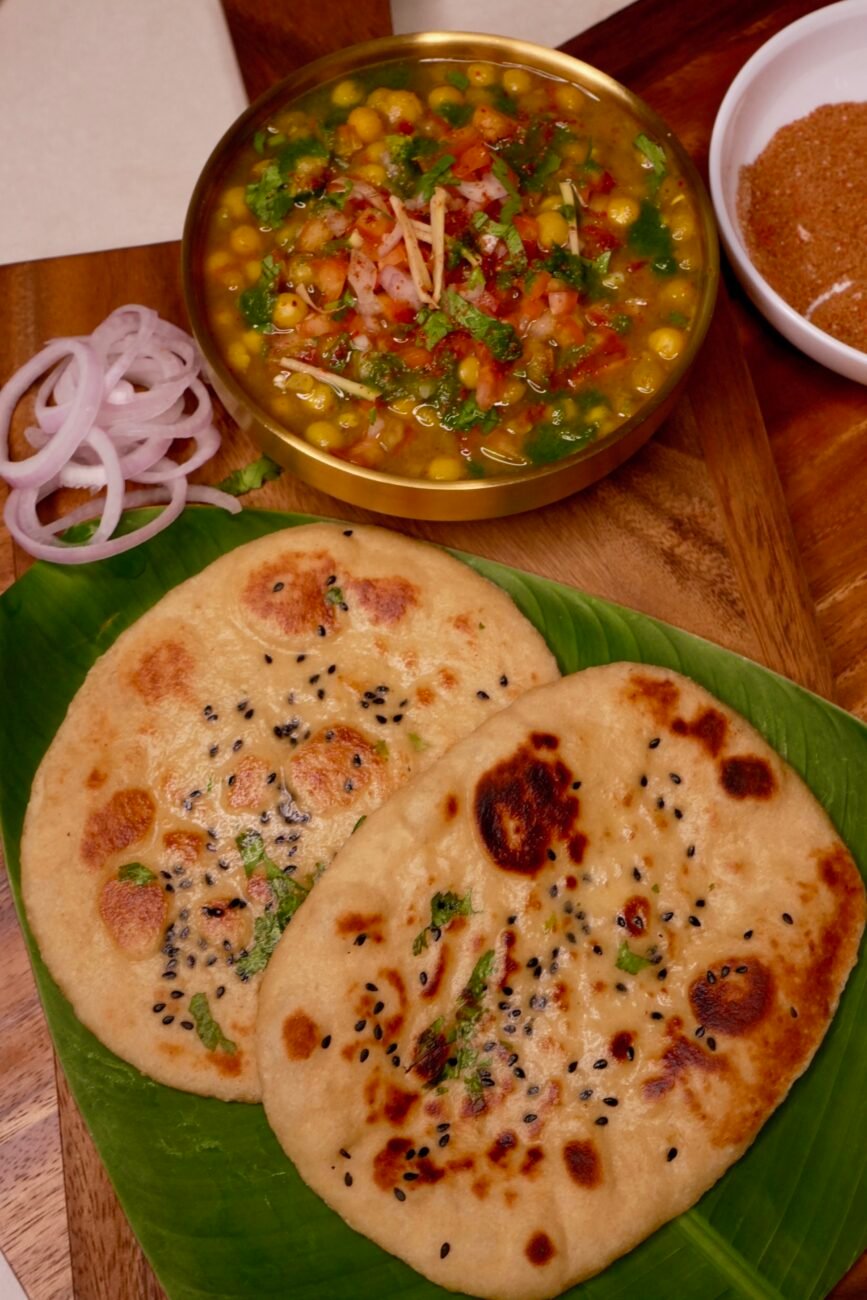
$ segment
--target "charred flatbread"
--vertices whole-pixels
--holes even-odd
[[[281,532],[236,549],[167,595],[95,663],[35,776],[22,842],[23,890],[27,912],[44,959],[81,1020],[112,1050],[164,1084],[230,1099],[256,1100],[259,1090],[253,1040],[258,986],[274,945],[342,843],[379,804],[456,740],[529,687],[557,676],[556,665],[542,639],[503,592],[440,550],[377,529],[314,524]],[[346,940],[363,945],[363,917],[346,916]]]
[[[482,727],[397,795],[350,841],[274,957],[261,992],[258,1044],[266,1113],[280,1141],[303,1178],[353,1226],[446,1288],[501,1300],[550,1297],[599,1270],[691,1204],[741,1155],[818,1049],[854,961],[864,921],[864,887],[851,857],[809,789],[746,722],[685,677],[655,668],[617,664],[588,670],[530,693]],[[365,946],[356,948],[346,934],[349,917],[364,917]]]

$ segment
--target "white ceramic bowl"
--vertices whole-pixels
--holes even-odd
[[[737,191],[740,168],[756,159],[779,128],[828,103],[867,100],[867,0],[843,0],[804,17],[782,30],[755,53],[735,78],[720,107],[713,130],[709,161],[710,187],[723,244],[745,290],[767,319],[794,345],[826,367],[867,385],[867,354],[832,337],[798,314],[762,277],[751,262],[737,219]]]

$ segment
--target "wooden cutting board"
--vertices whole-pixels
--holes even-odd
[[[504,520],[453,525],[387,520],[330,499],[285,475],[244,503],[377,522],[549,576],[655,615],[763,662],[827,696],[833,695],[833,680],[727,294],[723,289],[709,336],[682,401],[655,438],[626,465],[600,484],[557,505]],[[135,1242],[61,1075],[57,1079],[64,1182],[53,1106],[50,1053],[22,943],[6,907],[0,915],[0,1243],[34,1300],[59,1300],[73,1292],[79,1300],[154,1300],[162,1294]],[[184,324],[177,244],[56,260],[0,270],[0,290],[7,309],[0,323],[0,353],[7,374],[52,336],[89,331],[113,308],[127,301],[147,301],[168,318]],[[684,39],[659,40],[657,21],[672,31],[658,0],[643,0],[568,47],[625,80],[663,113],[702,163],[716,99],[707,91]],[[328,0],[288,12],[279,0],[225,0],[226,10],[251,97],[296,66],[326,51],[388,30],[385,0],[364,5]],[[224,449],[202,478],[212,482],[259,453],[224,417]],[[0,532],[0,583],[5,586],[27,566],[26,558]],[[743,56],[739,48],[721,54],[725,66]],[[711,49],[711,32],[698,32]],[[67,1221],[71,1253],[64,1250]],[[65,1223],[60,1188],[66,1189]]]

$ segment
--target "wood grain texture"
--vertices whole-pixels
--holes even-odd
[[[67,1203],[73,1294],[79,1300],[165,1300],[165,1295],[146,1260],[118,1203],[113,1188],[88,1131],[71,1095],[59,1063],[56,1068],[57,1095],[62,1117],[61,1135]]]
[[[756,313],[737,286],[732,287],[741,339],[762,409],[800,554],[816,606],[820,630],[828,647],[839,704],[867,720],[867,526],[865,470],[865,446],[867,442],[867,390],[827,371],[797,352]]]
[[[323,0],[319,3],[284,4],[279,0],[223,0],[223,5],[248,95],[252,100],[282,77],[326,54],[391,32],[389,0]]]
[[[736,334],[727,292],[723,285],[711,330],[693,382],[708,392],[713,388],[711,370],[725,375],[728,401],[707,403],[699,427],[704,460],[717,491],[732,560],[749,621],[759,641],[761,660],[825,697],[834,698],[835,686],[827,648],[812,613],[814,607],[798,555],[779,479],[767,452],[765,439],[755,435],[764,426],[748,368]],[[805,609],[812,611],[809,618],[802,617]]]
[[[636,457],[601,484],[545,510],[505,520],[450,525],[388,520],[342,504],[287,476],[246,499],[245,504],[372,520],[562,580],[676,623],[802,680],[867,717],[867,531],[863,526],[867,421],[864,390],[809,363],[772,332],[732,285],[732,307],[724,300],[684,398],[660,432]],[[50,1049],[3,881],[0,889],[0,1242],[33,1299],[155,1300],[162,1295],[135,1243],[88,1135],[61,1079],[60,1112],[73,1265],[70,1271]],[[629,84],[662,113],[703,167],[715,110],[737,68],[772,32],[815,6],[807,3],[729,0],[707,7],[684,0],[641,0],[567,47]],[[2,379],[53,335],[90,331],[112,308],[131,300],[150,303],[168,318],[184,324],[177,244],[0,268]],[[332,49],[387,31],[386,0],[363,4],[334,0],[289,8],[274,0],[224,0],[248,91],[254,96],[292,68]],[[259,452],[222,414],[226,439],[219,458],[198,477],[212,483]],[[0,528],[0,588],[29,564]],[[839,1297],[867,1294],[864,1271],[838,1290]],[[815,602],[831,665],[818,635],[810,596]]]
[[[16,922],[6,873],[0,869],[0,1096],[0,1247],[33,1300],[67,1300],[71,1292],[70,1256],[51,1045],[20,931]]]

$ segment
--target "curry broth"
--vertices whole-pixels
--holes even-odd
[[[398,475],[442,481],[497,476],[552,462],[612,432],[658,389],[685,347],[699,299],[703,251],[694,199],[663,140],[650,139],[624,108],[533,70],[492,64],[424,61],[374,67],[315,89],[274,115],[235,160],[210,219],[204,270],[207,309],[218,346],[241,384],[264,409],[307,441],[342,459]]]

